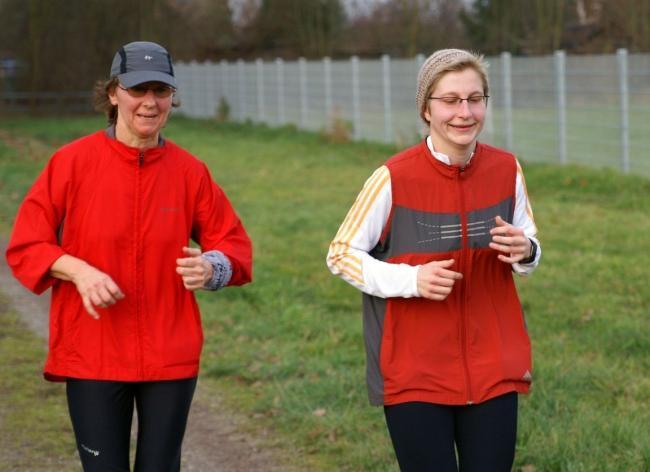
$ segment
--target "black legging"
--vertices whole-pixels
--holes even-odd
[[[196,378],[178,380],[149,382],[120,382],[72,379],[67,379],[67,394],[69,410],[84,471],[129,471],[129,457],[130,435],[134,403],[138,413],[138,429],[137,446],[134,470],[139,472],[150,471],[180,471],[181,447],[191,403],[196,384]]]
[[[463,406],[452,406],[418,402],[410,402],[385,407],[385,417],[401,471],[406,472],[457,472],[510,472],[513,463],[516,439],[518,398],[515,392],[500,396],[479,404]],[[456,451],[458,455],[457,465]]]

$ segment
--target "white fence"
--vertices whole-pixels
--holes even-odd
[[[630,54],[624,49],[613,55],[566,56],[561,50],[550,56],[530,57],[511,57],[509,53],[489,58],[490,94],[488,116],[481,140],[514,151],[523,161],[539,161],[617,167],[623,171],[650,175],[650,54]],[[182,113],[193,117],[214,118],[222,98],[228,103],[232,120],[265,123],[273,127],[292,124],[304,129],[319,130],[327,128],[337,119],[351,123],[354,138],[408,144],[415,142],[425,131],[415,110],[416,75],[425,56],[408,59],[393,59],[385,56],[378,60],[352,58],[348,60],[293,61],[253,62],[181,63],[176,66]]]

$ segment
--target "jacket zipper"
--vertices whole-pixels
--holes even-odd
[[[474,403],[473,400],[467,356],[467,292],[468,288],[465,276],[461,281],[463,290],[460,291],[461,300],[460,301],[460,312],[461,344],[463,365],[467,392],[467,397],[466,404],[470,405]],[[457,181],[460,205],[461,227],[461,254],[459,266],[461,274],[465,275],[467,263],[468,242],[467,229],[467,215],[465,209],[464,193],[461,181],[463,177],[464,168],[459,168],[457,174]]]
[[[144,372],[141,333],[141,306],[141,302],[140,298],[142,294],[140,278],[141,268],[140,270],[141,260],[141,247],[140,243],[141,239],[140,228],[140,187],[141,169],[144,163],[144,152],[140,151],[138,155],[136,173],[135,198],[134,230],[135,234],[135,261],[134,265],[135,297],[136,339],[138,377],[143,380],[143,370]]]

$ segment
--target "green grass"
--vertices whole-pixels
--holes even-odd
[[[45,354],[45,342],[31,334],[20,321],[18,315],[10,309],[7,299],[0,292],[0,396],[0,453],[2,470],[44,470],[73,471],[78,469],[78,460],[76,456],[76,448],[67,409],[65,395],[65,386],[43,381],[41,370]]]
[[[220,392],[225,392],[227,404],[249,415],[252,429],[258,424],[270,428],[282,439],[289,457],[298,457],[308,470],[397,470],[381,410],[367,406],[359,293],[329,274],[324,262],[327,246],[367,176],[395,150],[391,147],[366,143],[331,145],[319,135],[251,126],[217,125],[212,122],[175,118],[164,133],[208,163],[216,180],[224,187],[250,233],[255,247],[254,283],[243,288],[200,294],[206,337],[201,374],[218,382]],[[523,163],[543,247],[543,263],[532,277],[518,281],[534,348],[535,380],[532,394],[522,397],[516,467],[540,471],[640,471],[650,469],[650,322],[647,316],[650,303],[647,272],[650,261],[650,180],[602,170]],[[19,142],[0,147],[0,219],[7,232],[18,201],[47,156],[24,159],[16,146],[47,149],[101,126],[101,120],[79,119],[0,120],[0,128]]]

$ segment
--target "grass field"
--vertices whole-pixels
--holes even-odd
[[[316,134],[175,118],[164,133],[206,161],[238,211],[253,239],[255,250],[254,283],[241,289],[199,294],[206,334],[202,375],[218,379],[229,405],[246,413],[254,425],[270,427],[286,446],[287,456],[300,455],[316,470],[397,470],[380,409],[369,407],[366,398],[359,293],[330,275],[324,263],[327,246],[366,177],[394,151],[391,147],[366,143],[333,144]],[[531,278],[518,281],[534,349],[535,377],[533,392],[521,400],[516,470],[536,471],[642,471],[650,469],[650,293],[647,268],[650,264],[650,181],[609,171],[523,163],[543,247],[542,264]],[[17,204],[55,146],[102,126],[101,120],[92,118],[0,120],[0,232],[8,234]],[[27,361],[33,372],[20,386],[29,396],[44,385],[37,372],[42,354],[37,345],[26,342],[29,357],[0,346],[5,366]],[[20,427],[4,419],[8,408],[2,404],[3,425],[18,429],[42,421],[25,406]],[[44,442],[69,440],[55,430],[37,431]],[[0,333],[2,344],[24,336],[4,327]],[[1,383],[3,404],[9,387]],[[69,450],[63,445],[52,450],[62,454]],[[58,418],[59,405],[48,405]]]
[[[46,349],[44,341],[27,331],[16,313],[12,311],[5,296],[0,292],[0,471],[75,471],[79,468],[74,439],[68,415],[63,385],[43,381],[41,371]]]

